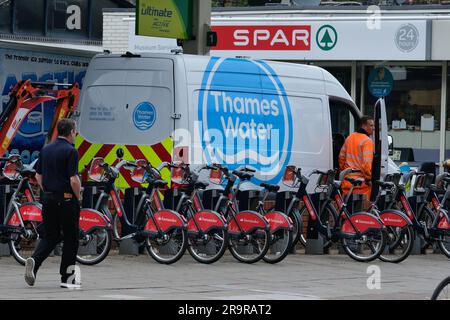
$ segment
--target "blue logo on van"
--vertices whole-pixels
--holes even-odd
[[[270,183],[278,183],[281,179],[285,166],[289,163],[292,140],[292,119],[290,105],[284,88],[275,71],[265,62],[230,58],[211,58],[203,77],[202,86],[199,95],[199,108],[200,134],[204,154],[208,163],[218,163],[226,165],[229,169],[235,169],[244,165],[257,170],[254,182],[261,181],[266,181]]]
[[[156,112],[155,108],[151,103],[147,102],[143,102],[138,105],[135,109],[133,115],[133,121],[135,126],[140,130],[144,131],[149,129],[154,125],[156,118]]]

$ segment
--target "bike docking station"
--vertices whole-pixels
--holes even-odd
[[[285,191],[283,192],[279,192],[276,194],[275,203],[275,211],[286,212],[287,212],[290,203],[295,194],[294,192],[290,191]],[[293,246],[292,245],[289,253],[292,254],[296,254],[297,250],[296,249],[297,245]]]
[[[307,239],[306,243],[306,247],[305,254],[310,255],[324,255],[324,242],[323,237],[319,233],[318,219],[314,220],[312,219],[308,219],[307,228],[306,239]],[[321,203],[325,198],[323,193],[315,193],[310,195],[313,207],[320,208]]]
[[[8,204],[14,192],[13,186],[8,179],[1,179],[0,182],[0,223],[3,224],[6,214],[7,214]],[[0,256],[10,256],[11,252],[8,244],[6,240],[1,238],[1,229],[0,231]]]
[[[146,192],[141,188],[135,187],[125,189],[124,196],[124,206],[125,214],[130,222],[134,224],[138,215],[136,211],[138,206],[138,202],[142,192]],[[141,252],[140,244],[133,238],[121,240],[119,244],[119,255],[129,255],[138,256]],[[122,224],[121,236],[123,237],[132,233],[126,225]]]
[[[426,251],[424,247],[425,243],[424,239],[418,235],[418,231],[414,233],[414,238],[413,247],[411,251],[410,255],[417,255],[426,254]],[[412,196],[408,198],[408,200],[415,213],[418,209],[420,205],[424,202],[425,202],[425,199],[423,195],[415,195],[417,196]]]

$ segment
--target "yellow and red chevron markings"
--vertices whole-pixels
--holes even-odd
[[[124,145],[104,144],[98,144],[92,143],[85,139],[80,135],[78,135],[76,140],[75,147],[77,148],[79,156],[79,172],[83,172],[85,168],[89,169],[93,158],[98,157],[104,158],[105,162],[113,166],[117,161],[116,150],[121,147],[124,151],[124,155],[123,159],[130,161],[141,159],[145,159],[151,163],[153,167],[157,167],[163,162],[171,162],[173,147],[173,142],[170,136],[163,141],[157,144],[150,146]],[[140,185],[131,179],[131,172],[123,168],[122,167],[120,177],[116,182],[116,186],[122,189],[140,186]],[[161,173],[163,179],[170,182],[170,171],[166,168],[164,168]]]

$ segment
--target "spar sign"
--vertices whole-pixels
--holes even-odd
[[[311,25],[285,26],[278,26],[274,25],[272,26],[214,26],[212,30],[218,33],[218,43],[214,50],[297,50],[311,50]]]
[[[326,20],[310,17],[302,17],[297,20],[290,17],[283,22],[281,18],[276,20],[271,16],[262,16],[249,20],[245,20],[239,15],[229,17],[228,12],[220,16],[214,15],[212,19],[212,30],[217,33],[217,46],[211,48],[211,55],[225,57],[243,57],[257,59],[284,60],[391,60],[428,60],[431,53],[429,44],[430,24],[425,20],[416,20],[408,22],[383,19],[381,29],[367,29],[367,19],[362,17],[345,19],[336,16]]]
[[[224,58],[211,58],[204,74],[198,102],[198,113],[200,136],[202,140],[203,152],[206,162],[224,164],[230,169],[235,169],[241,166],[246,165],[257,170],[256,179],[260,181],[277,182],[283,173],[283,169],[289,162],[293,135],[290,105],[283,86],[274,70],[263,61],[252,61],[244,59]]]

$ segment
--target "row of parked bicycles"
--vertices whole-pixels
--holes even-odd
[[[268,209],[267,201],[280,191],[279,185],[261,184],[259,190],[263,195],[257,202],[255,210],[239,210],[238,200],[242,185],[252,180],[255,171],[244,166],[237,170],[231,170],[221,165],[190,166],[183,163],[164,163],[156,169],[146,160],[127,161],[122,159],[124,150],[118,149],[117,160],[112,164],[106,163],[103,158],[94,158],[89,168],[89,178],[102,186],[101,191],[92,208],[81,208],[78,262],[87,265],[98,264],[108,256],[114,241],[119,242],[132,239],[143,247],[153,259],[160,263],[170,264],[179,260],[187,251],[197,262],[209,264],[218,261],[228,249],[234,258],[241,262],[252,263],[262,260],[268,263],[281,262],[298,242],[306,246],[311,236],[307,238],[307,231],[316,230],[316,237],[321,237],[324,249],[328,248],[334,243],[341,245],[346,254],[354,260],[366,262],[379,258],[384,261],[397,263],[406,259],[411,252],[415,241],[420,241],[423,250],[436,242],[444,254],[450,258],[450,222],[446,205],[450,194],[450,176],[447,172],[438,176],[421,172],[413,173],[403,179],[401,174],[388,175],[385,180],[375,182],[380,192],[367,212],[350,212],[353,187],[347,196],[343,197],[340,186],[344,178],[355,187],[363,183],[363,179],[348,177],[359,172],[351,169],[343,172],[337,178],[335,170],[323,171],[315,170],[307,176],[303,174],[301,169],[291,165],[286,168],[283,181],[288,187],[292,196],[284,210]],[[12,255],[22,265],[32,254],[44,232],[40,206],[30,183],[36,173],[32,168],[23,164],[19,156],[13,155],[7,158],[1,158],[3,178],[9,182],[14,191],[9,201],[3,223],[0,227],[0,242],[9,244]],[[134,221],[130,221],[116,185],[121,169],[130,171],[132,179],[143,186],[136,205]],[[169,184],[161,178],[161,170],[166,167],[172,171],[172,188],[176,181],[181,195],[172,209],[165,208],[162,194]],[[205,209],[202,197],[204,190],[213,187],[219,191],[220,196],[211,209]],[[408,198],[404,183],[415,176],[414,196]],[[311,175],[318,175],[315,182],[317,198],[307,190]],[[208,183],[202,180],[204,176],[209,177]]]

